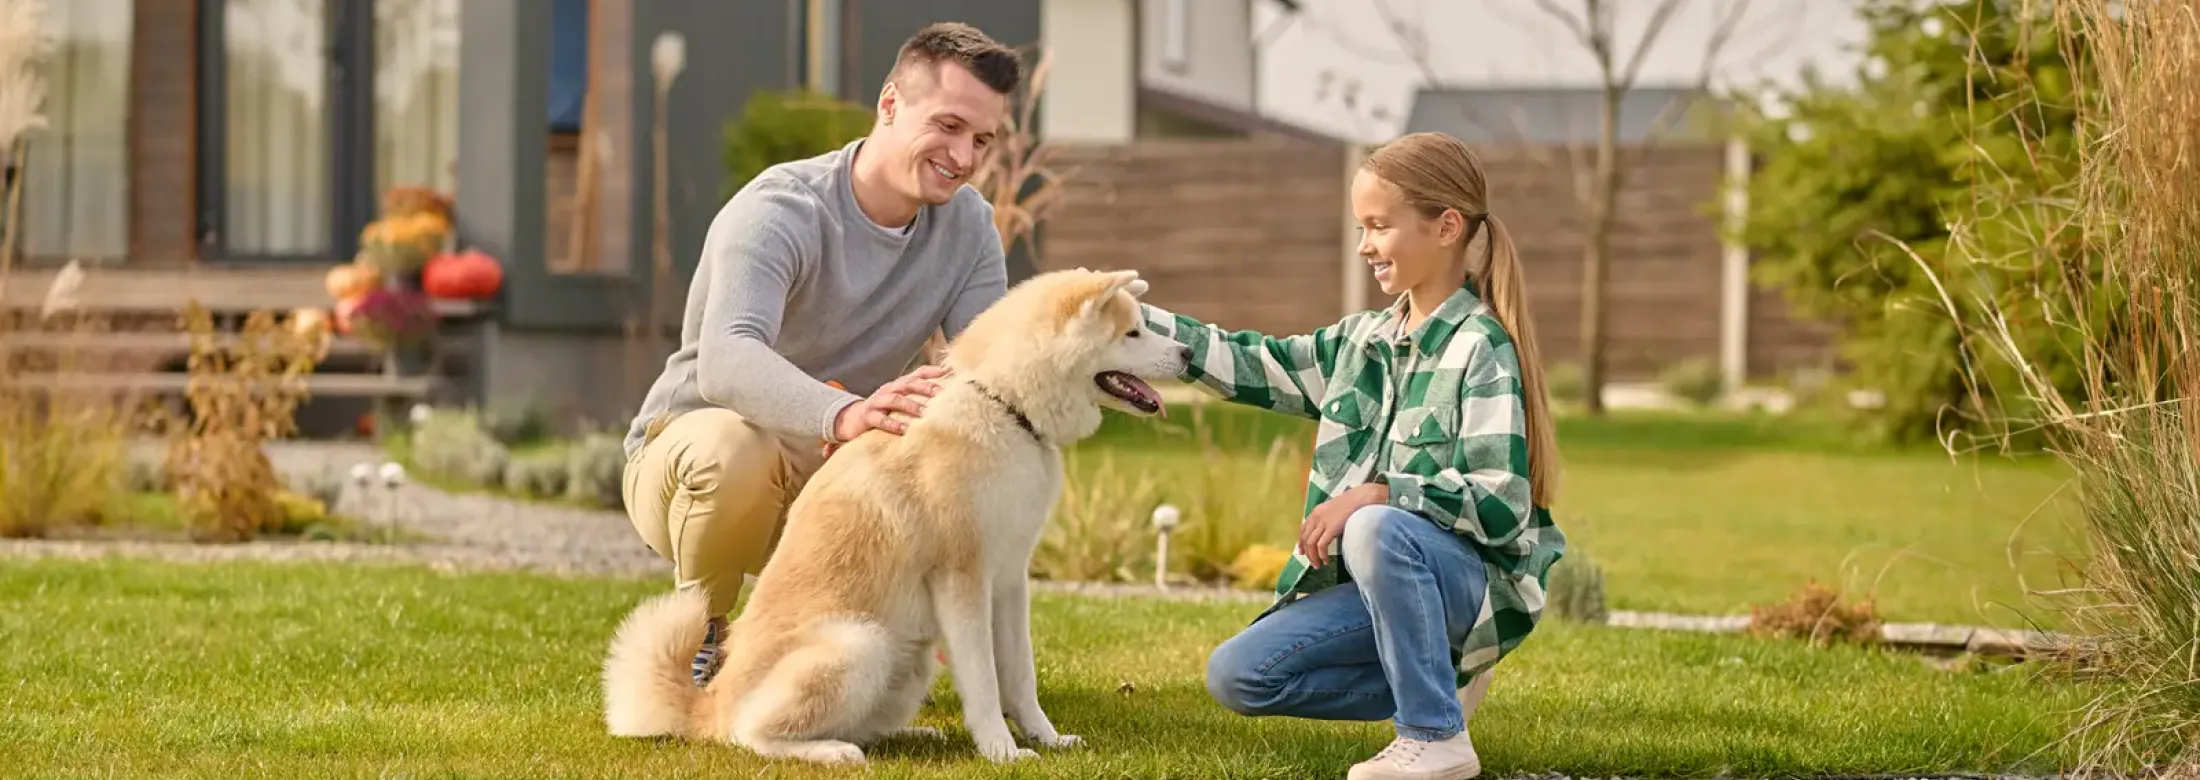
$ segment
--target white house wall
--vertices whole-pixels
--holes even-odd
[[[1255,106],[1255,66],[1252,43],[1253,5],[1263,0],[1138,0],[1143,18],[1140,52],[1140,71],[1146,85],[1238,111],[1251,112]],[[1181,46],[1172,46],[1172,28],[1181,24]]]
[[[1520,87],[1595,86],[1599,80],[1594,61],[1569,32],[1529,0],[1300,0],[1304,10],[1289,19],[1272,3],[1257,3],[1252,24],[1266,36],[1256,54],[1259,70],[1258,97],[1263,114],[1373,144],[1396,135],[1410,113],[1413,96],[1430,71],[1451,87]],[[1806,67],[1814,65],[1831,81],[1843,83],[1858,60],[1853,51],[1865,34],[1864,23],[1847,0],[1749,0],[1743,20],[1712,69],[1714,88],[1766,82],[1796,86]],[[1682,87],[1697,82],[1719,10],[1733,6],[1735,0],[1681,0],[1682,5],[1645,58],[1639,84]],[[1654,3],[1644,0],[1617,3],[1619,38],[1628,52],[1639,39]],[[1425,55],[1415,55],[1389,24],[1395,19],[1425,34]],[[1557,0],[1560,7],[1578,8],[1580,0]]]
[[[1133,0],[1044,0],[1041,15],[1041,35],[1050,57],[1049,73],[1039,108],[1041,131],[1049,141],[1073,143],[1122,143],[1131,140],[1135,131],[1136,85]]]

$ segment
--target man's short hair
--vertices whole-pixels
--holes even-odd
[[[1020,61],[1013,50],[997,42],[973,26],[955,21],[930,24],[916,32],[900,48],[889,80],[900,80],[916,66],[934,66],[942,62],[954,62],[967,70],[996,93],[1008,95],[1020,85],[1023,77]]]

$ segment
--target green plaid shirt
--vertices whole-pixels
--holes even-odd
[[[1453,649],[1461,686],[1517,647],[1537,625],[1543,611],[1545,578],[1567,543],[1545,508],[1532,505],[1522,384],[1513,343],[1487,305],[1463,287],[1409,333],[1403,332],[1405,299],[1386,309],[1356,313],[1307,335],[1278,338],[1245,331],[1228,332],[1149,305],[1143,308],[1149,327],[1194,351],[1184,377],[1225,400],[1320,421],[1302,516],[1349,487],[1377,480],[1389,485],[1389,504],[1449,528],[1470,542],[1486,565],[1487,584],[1477,622]],[[1303,596],[1347,580],[1337,542],[1328,551],[1333,564],[1317,570],[1297,551],[1276,584],[1278,599],[1261,617]]]

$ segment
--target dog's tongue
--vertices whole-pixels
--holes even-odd
[[[1123,382],[1143,399],[1158,407],[1165,413],[1165,405],[1156,390],[1143,380],[1127,373],[1122,375]]]

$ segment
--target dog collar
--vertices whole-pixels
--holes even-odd
[[[980,382],[973,380],[969,383],[985,396],[1001,406],[1012,416],[1019,426],[1029,433],[1033,438],[1043,444],[1045,440],[1030,420],[1020,409],[997,394]]]

